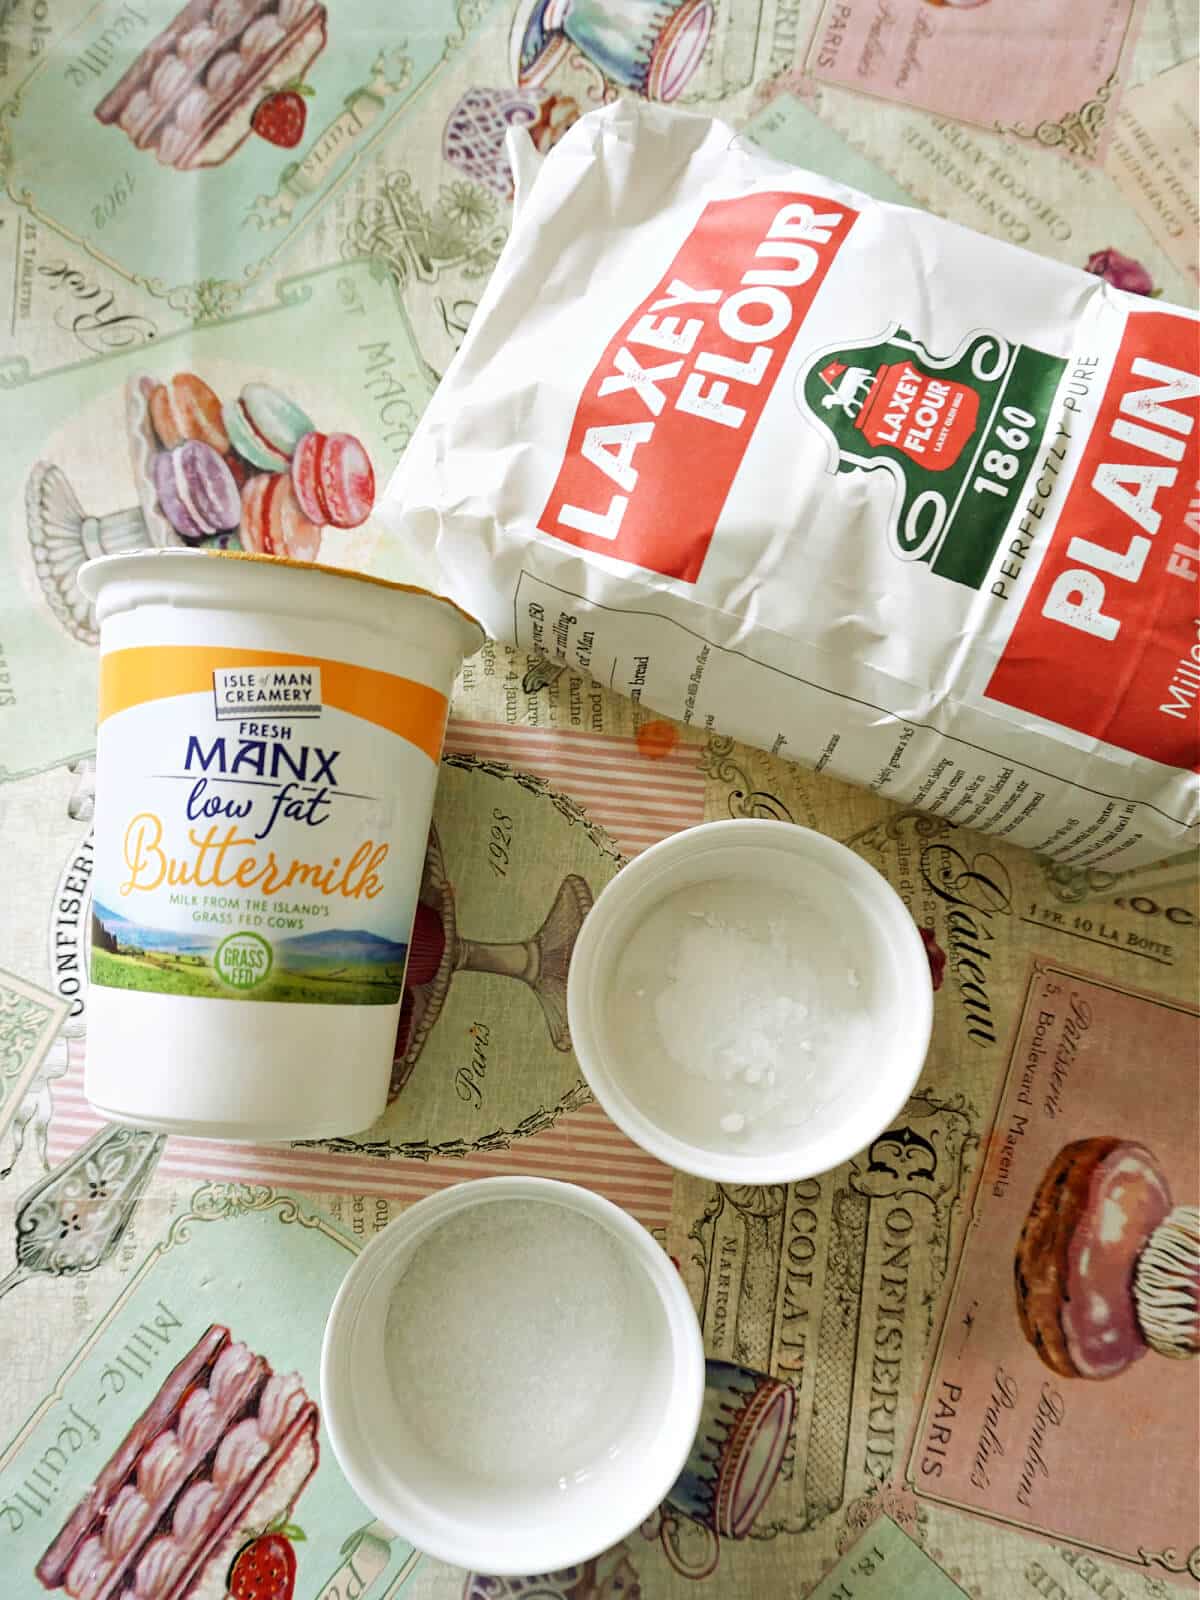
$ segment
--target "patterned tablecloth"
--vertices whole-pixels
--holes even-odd
[[[226,1418],[226,1439],[194,1482],[238,1473],[237,1450],[267,1455],[302,1600],[662,1598],[1126,1600],[1200,1588],[1197,1363],[1150,1354],[1107,1382],[1060,1375],[1024,1339],[1013,1294],[1013,1254],[1042,1175],[1070,1142],[1116,1136],[1151,1150],[1178,1203],[1197,1201],[1197,875],[1186,859],[1118,876],[1054,866],[719,738],[661,721],[567,669],[490,643],[462,672],[421,891],[443,940],[437,970],[413,995],[389,1112],[368,1134],[300,1148],[169,1140],[103,1125],[84,1100],[95,680],[94,621],[73,586],[84,555],[172,542],[148,465],[150,385],[192,371],[224,399],[256,379],[281,389],[324,429],[355,432],[384,480],[467,326],[505,237],[512,199],[502,135],[520,123],[544,150],[585,110],[625,93],[721,113],[772,153],[1185,305],[1197,300],[1196,0],[318,0],[8,0],[0,5],[0,491],[0,1559],[3,1600],[67,1593],[183,1596],[172,1560],[202,1562],[209,1523],[180,1513],[187,1406]],[[330,1296],[360,1245],[415,1198],[466,1178],[514,1171],[572,1178],[628,1207],[674,1256],[700,1310],[709,1362],[703,1430],[687,1472],[649,1521],[601,1559],[538,1580],[498,1580],[424,1559],[362,1509],[340,1476],[319,1417],[317,1350]],[[625,859],[676,829],[726,816],[771,817],[828,831],[883,870],[913,911],[942,975],[927,1070],[896,1125],[844,1168],[789,1186],[726,1187],[675,1174],[631,1145],[592,1102],[572,1054],[564,1006],[566,963],[584,910]],[[232,1430],[237,1343],[262,1357],[251,1412]],[[362,561],[370,533],[324,532],[324,559]],[[151,1532],[177,1540],[153,1570],[137,1562]],[[71,1515],[92,1484],[106,1517]],[[101,1587],[79,1581],[97,1553],[110,1565]]]

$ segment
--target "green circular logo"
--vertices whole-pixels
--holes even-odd
[[[270,973],[273,961],[272,947],[265,938],[253,932],[243,931],[228,936],[218,945],[213,958],[213,965],[220,980],[232,988],[243,991],[251,989],[262,983]]]

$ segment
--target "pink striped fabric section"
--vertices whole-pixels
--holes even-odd
[[[561,1118],[554,1127],[504,1149],[468,1158],[423,1161],[379,1158],[274,1145],[248,1145],[169,1138],[159,1165],[162,1173],[196,1180],[259,1183],[317,1193],[359,1193],[408,1203],[466,1179],[524,1173],[581,1183],[628,1210],[648,1227],[666,1226],[670,1213],[673,1173],[622,1135],[597,1105],[587,1105]],[[104,1124],[83,1097],[81,1065],[53,1085],[54,1109],[48,1145],[49,1159],[57,1165]]]
[[[469,1178],[524,1172],[582,1183],[624,1207],[649,1227],[664,1227],[670,1217],[673,1172],[634,1145],[594,1103],[562,1117],[554,1127],[502,1149],[463,1159],[403,1160],[290,1148],[285,1145],[249,1145],[169,1138],[159,1166],[163,1174],[195,1179],[262,1183],[317,1193],[355,1193],[387,1197],[405,1203]],[[683,746],[659,760],[646,760],[634,740],[455,720],[447,731],[446,750],[502,761],[545,778],[549,785],[578,801],[626,853],[633,854],[673,832],[703,820],[704,786],[693,747]],[[103,1125],[82,1095],[82,1057],[73,1051],[70,1071],[54,1084],[48,1153],[52,1163],[60,1162]]]

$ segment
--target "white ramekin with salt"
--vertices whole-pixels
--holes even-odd
[[[811,830],[770,821],[738,820],[706,824],[675,835],[636,857],[601,893],[576,942],[569,977],[569,1026],[582,1071],[601,1105],[632,1139],[675,1168],[723,1181],[762,1183],[796,1180],[838,1165],[886,1127],[908,1098],[925,1061],[932,1020],[932,985],[922,939],[901,899],[878,872],[848,848]]]

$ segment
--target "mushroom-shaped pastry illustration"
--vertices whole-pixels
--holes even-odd
[[[125,388],[125,419],[137,504],[97,516],[85,510],[64,471],[54,463],[35,462],[26,485],[26,523],[34,566],[51,609],[67,631],[87,645],[99,642],[94,610],[77,585],[77,572],[86,561],[105,554],[199,543],[219,548],[237,547],[236,529],[217,529],[213,520],[183,520],[177,489],[200,494],[199,513],[217,512],[224,499],[236,521],[231,495],[233,480],[222,453],[200,437],[199,420],[191,431],[167,432],[177,443],[167,450],[153,420],[167,416],[165,392],[172,389],[147,375],[130,377]],[[163,487],[177,519],[192,532],[186,537],[175,527],[159,496]],[[174,428],[184,429],[179,404],[169,412]],[[214,527],[211,537],[203,533],[204,527]]]
[[[1103,1379],[1115,1377],[1150,1351],[1172,1358],[1194,1357],[1200,1349],[1200,1208],[1174,1204],[1165,1172],[1156,1158],[1143,1146],[1114,1137],[1092,1137],[1065,1145],[1044,1174],[1021,1232],[1014,1265],[1017,1307],[1022,1329],[1043,1362],[1062,1377]]]

